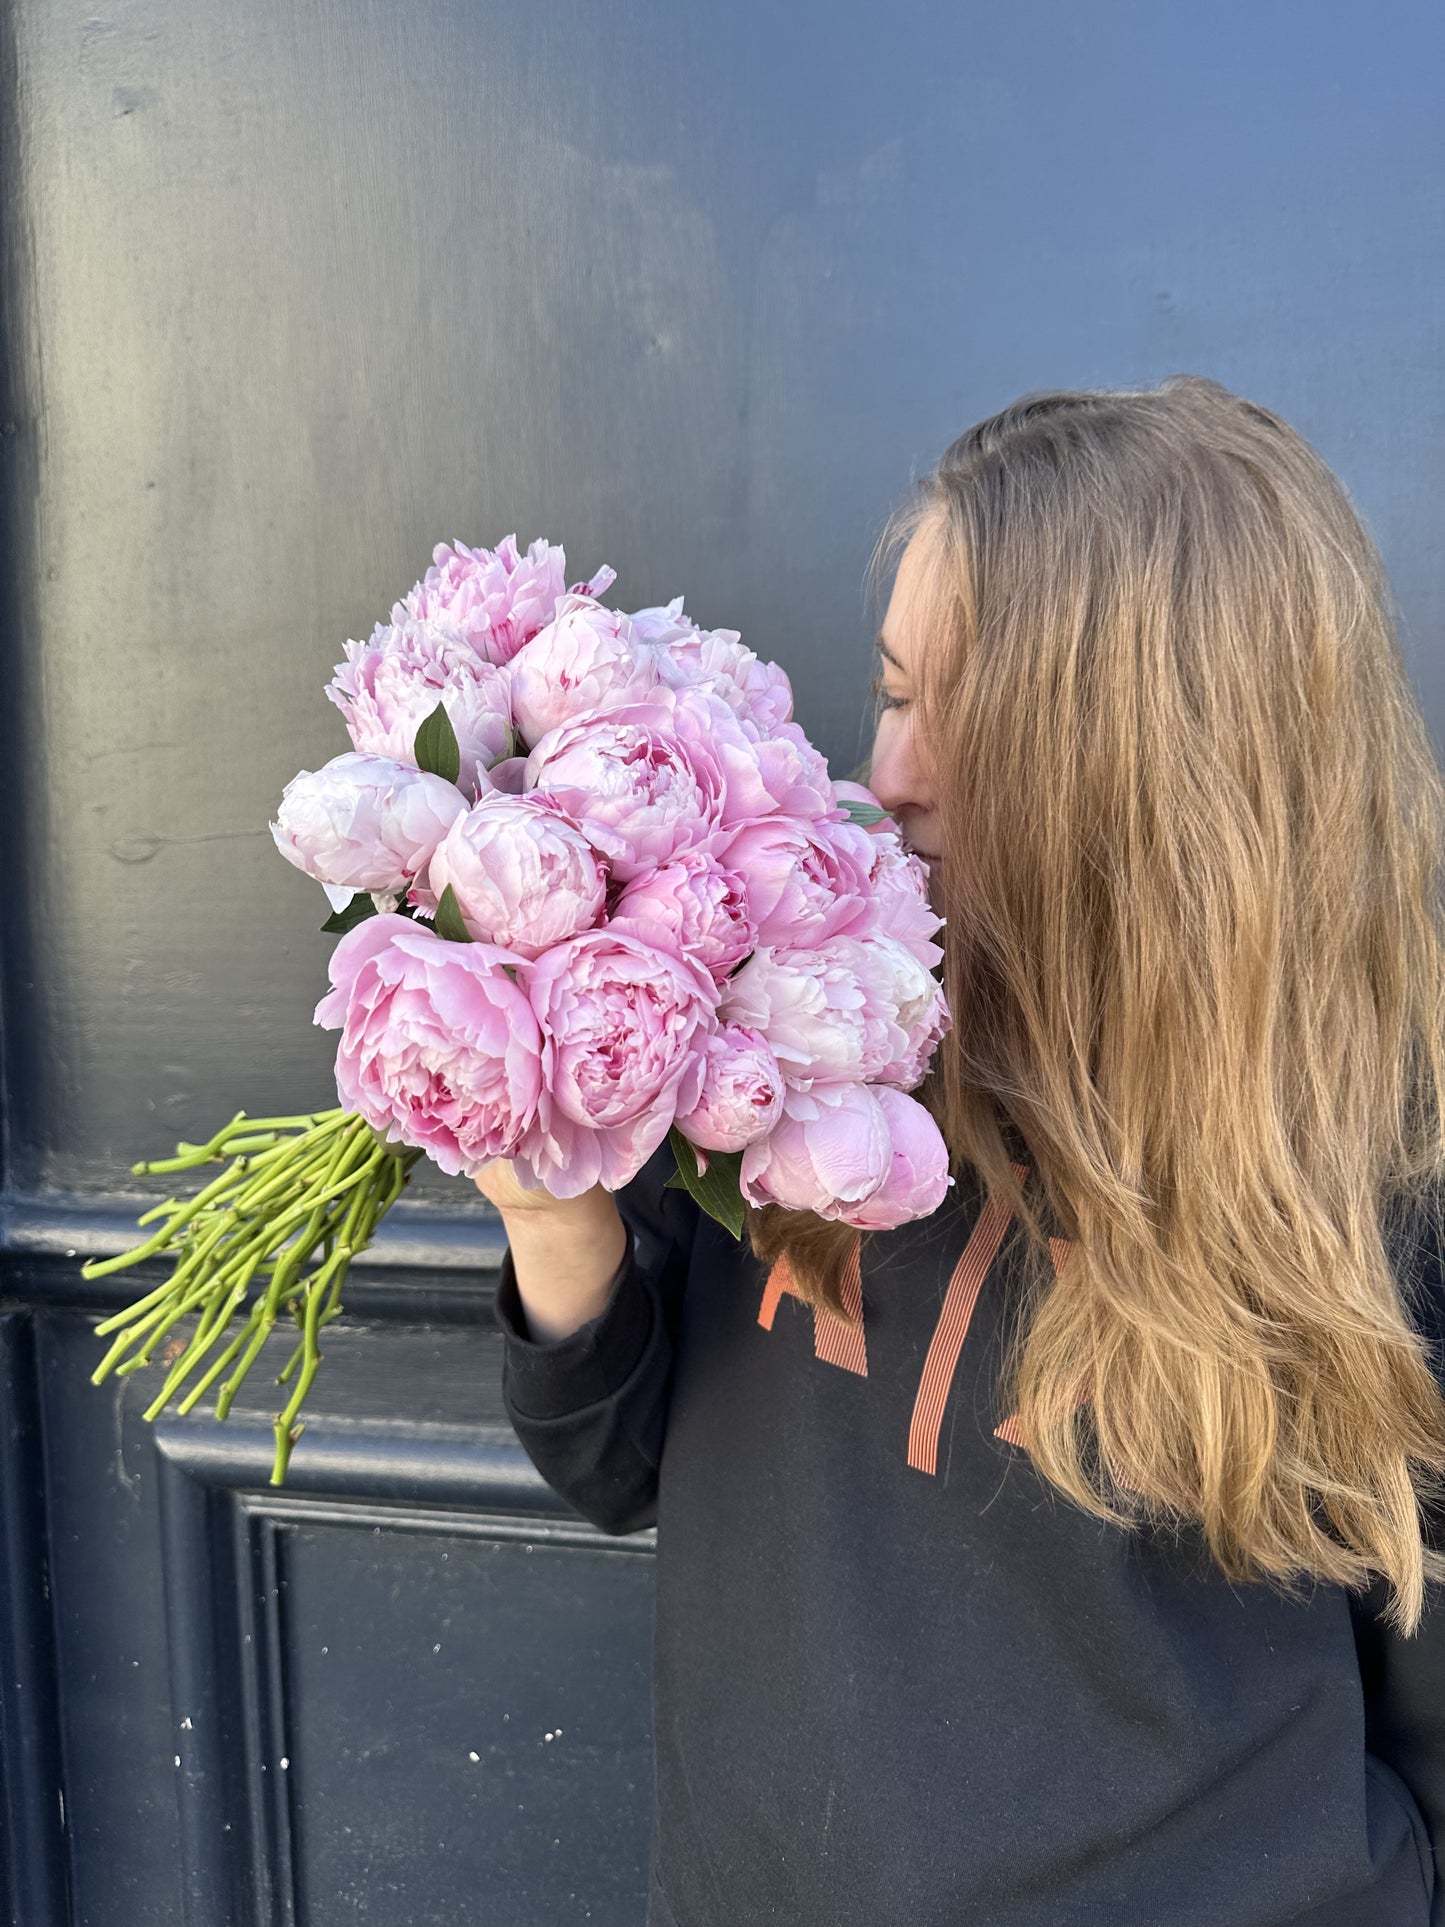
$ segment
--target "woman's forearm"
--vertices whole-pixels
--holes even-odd
[[[546,1343],[565,1337],[603,1312],[610,1297],[612,1283],[627,1249],[627,1231],[613,1201],[605,1192],[606,1206],[570,1215],[544,1210],[524,1210],[504,1218],[519,1295],[532,1339]]]

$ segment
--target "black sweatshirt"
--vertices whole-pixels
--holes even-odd
[[[635,1237],[602,1316],[559,1343],[530,1343],[509,1263],[498,1295],[507,1406],[524,1446],[549,1483],[606,1532],[658,1525],[654,1693],[656,1804],[649,1927],[1367,1927],[1445,1927],[1445,1872],[1436,1890],[1435,1853],[1445,1856],[1445,1602],[1408,1641],[1377,1619],[1380,1604],[1322,1584],[1292,1600],[1267,1585],[1230,1585],[1190,1534],[1131,1534],[1092,1519],[1047,1487],[1012,1434],[997,1391],[1022,1233],[962,1180],[933,1217],[863,1241],[860,1330],[800,1303],[665,1179],[671,1167],[665,1148],[618,1198]],[[1445,1335],[1445,1287],[1432,1243],[1408,1259],[1421,1327]]]

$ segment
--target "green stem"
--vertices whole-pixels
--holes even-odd
[[[284,1162],[277,1161],[277,1168],[253,1174],[252,1184],[245,1189],[238,1200],[248,1215],[258,1210],[260,1205],[292,1187],[305,1185],[309,1174],[333,1154],[335,1147],[330,1141],[333,1135],[330,1131],[304,1139],[294,1140],[287,1148],[293,1155]],[[271,1160],[260,1160],[269,1165]]]
[[[176,1394],[228,1324],[237,1307],[244,1299],[252,1278],[261,1261],[262,1254],[258,1253],[248,1263],[241,1275],[228,1289],[216,1292],[212,1302],[198,1323],[197,1330],[186,1350],[172,1367],[161,1390],[143,1415],[152,1422]]]
[[[200,1261],[221,1242],[228,1228],[234,1228],[236,1217],[233,1211],[221,1215],[193,1249],[183,1257],[164,1284],[96,1326],[97,1334],[103,1336],[124,1326],[129,1326],[136,1335],[157,1316],[164,1313],[165,1305],[185,1283]]]
[[[164,1286],[97,1327],[101,1336],[125,1326],[98,1369],[97,1383],[114,1368],[123,1374],[149,1362],[155,1346],[170,1328],[205,1298],[239,1261],[253,1273],[268,1251],[276,1248],[308,1209],[314,1220],[324,1207],[327,1191],[310,1195],[280,1218],[261,1223],[228,1252],[220,1271],[198,1288],[186,1288],[225,1237],[235,1229],[240,1210],[235,1206],[221,1214],[178,1265]],[[275,1265],[268,1297],[273,1317],[280,1304],[284,1280],[304,1263],[311,1247],[303,1234],[296,1247]],[[332,1147],[325,1174],[336,1190],[348,1182],[347,1164],[365,1149],[361,1133],[353,1133],[349,1141]],[[145,1336],[144,1349],[121,1367],[117,1362]]]
[[[177,1406],[178,1414],[184,1416],[190,1412],[245,1345],[249,1335],[260,1316],[261,1306],[258,1300],[247,1322],[238,1335],[212,1363],[195,1386],[191,1388]]]
[[[274,1324],[274,1314],[268,1315],[263,1301],[260,1307],[260,1316],[255,1329],[241,1354],[239,1362],[217,1398],[216,1414],[217,1420],[224,1420],[228,1415],[241,1386],[270,1334]]]
[[[157,1218],[176,1208],[179,1202],[174,1196],[152,1207],[136,1219],[137,1225],[142,1227]]]
[[[291,1394],[275,1421],[276,1449],[272,1483],[281,1484],[302,1425],[297,1420],[321,1362],[319,1335],[341,1312],[341,1295],[353,1254],[369,1244],[377,1222],[398,1198],[422,1152],[386,1145],[361,1117],[340,1109],[285,1118],[247,1119],[241,1111],[204,1145],[180,1144],[174,1157],[134,1168],[140,1173],[190,1169],[225,1158],[227,1165],[189,1201],[168,1200],[149,1209],[137,1223],[157,1227],[131,1251],[82,1267],[86,1278],[99,1278],[168,1251],[175,1261],[170,1278],[97,1327],[114,1341],[93,1378],[127,1375],[149,1364],[180,1321],[194,1314],[196,1323],[144,1415],[152,1421],[177,1398],[176,1411],[186,1415],[223,1378],[214,1410],[224,1420],[280,1317],[288,1308],[301,1327],[301,1338],[277,1379]],[[238,1309],[245,1313],[239,1331],[232,1328]]]
[[[304,1134],[319,1129],[331,1130],[339,1127],[357,1115],[338,1106],[323,1112],[245,1120],[249,1130],[293,1130]]]
[[[328,1283],[327,1271],[335,1266],[344,1269],[352,1254],[349,1246],[344,1244],[339,1247],[332,1260],[318,1272],[312,1281],[308,1296],[303,1348],[305,1361],[298,1383],[286,1406],[275,1422],[276,1454],[271,1480],[272,1485],[279,1485],[284,1481],[292,1449],[299,1435],[299,1427],[293,1431],[294,1423],[321,1362],[318,1339],[321,1303]]]
[[[221,1173],[194,1198],[179,1208],[161,1229],[141,1245],[107,1260],[90,1262],[82,1267],[82,1276],[88,1280],[94,1280],[139,1262],[162,1249],[182,1227],[188,1224],[217,1197],[221,1196],[245,1174],[244,1169],[238,1174],[234,1169]]]

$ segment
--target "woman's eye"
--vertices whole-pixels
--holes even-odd
[[[907,706],[907,699],[890,693],[886,688],[881,678],[875,678],[872,685],[872,692],[875,700],[879,707],[888,710],[898,710]]]

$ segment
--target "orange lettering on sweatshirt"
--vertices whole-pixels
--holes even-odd
[[[815,1357],[861,1376],[867,1376],[866,1339],[864,1333],[859,1244],[855,1241],[840,1281],[844,1307],[856,1322],[849,1322],[826,1307],[813,1306]],[[768,1277],[758,1317],[758,1324],[770,1332],[782,1296],[786,1293],[800,1299],[785,1255],[776,1262]]]

